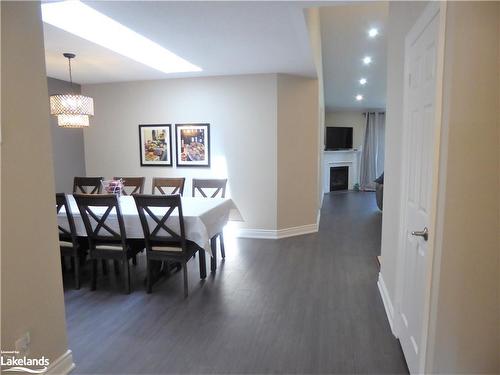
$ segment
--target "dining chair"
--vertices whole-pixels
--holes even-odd
[[[116,262],[121,262],[124,274],[124,287],[127,294],[131,292],[129,260],[142,250],[140,245],[137,241],[127,240],[124,223],[117,197],[115,194],[101,194],[97,195],[79,194],[75,194],[74,197],[84,223],[89,243],[89,257],[92,263],[91,270],[91,290],[96,290],[97,272],[97,260],[113,260]]]
[[[201,196],[205,198],[209,197],[212,198],[216,198],[220,194],[220,198],[225,198],[227,182],[227,179],[193,179],[192,184],[192,197],[196,197],[196,192],[198,192]],[[221,254],[221,256],[224,260],[225,256],[225,250],[223,232],[219,232],[210,240],[213,242],[212,247],[214,247],[216,239],[219,239]],[[215,268],[216,260],[216,253],[214,248],[212,258],[212,270],[216,269]]]
[[[173,195],[134,195],[137,209],[144,234],[147,262],[147,293],[152,293],[152,261],[170,261],[182,264],[184,283],[184,298],[188,296],[187,262],[197,251],[204,252],[198,245],[186,239],[183,213],[180,193]],[[204,254],[199,256],[200,277],[203,278],[206,273],[205,266],[206,268]],[[176,211],[177,215],[173,215]]]
[[[82,260],[85,259],[85,253],[88,247],[85,240],[78,237],[77,234],[73,215],[68,202],[67,197],[64,193],[56,193],[56,211],[58,215],[63,207],[64,209],[68,224],[68,226],[58,225],[59,235],[59,245],[63,264],[64,266],[64,257],[68,256],[71,257],[75,278],[75,289],[80,289],[81,283],[81,272],[80,267],[82,264]]]
[[[102,190],[102,181],[105,179],[102,177],[74,177],[73,193],[90,194],[100,194]]]
[[[156,193],[155,188],[161,194],[165,195],[170,194],[178,194],[183,195],[185,180],[185,178],[164,178],[154,177],[152,181],[152,194]],[[171,188],[170,192],[166,192],[163,188]]]
[[[113,180],[122,180],[124,188],[123,187],[122,193],[123,195],[142,194],[143,194],[145,182],[145,177],[113,177]],[[130,190],[126,189],[129,188]]]
[[[207,198],[210,194],[210,198],[215,198],[220,192],[220,197],[225,198],[227,179],[193,179],[192,184],[192,196],[195,197],[197,190],[201,196]],[[211,189],[212,191],[207,190]]]

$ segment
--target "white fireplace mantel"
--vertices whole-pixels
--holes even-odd
[[[353,189],[354,184],[359,183],[359,167],[361,150],[356,149],[352,149],[350,150],[324,151],[323,164],[324,164],[323,171],[323,178],[324,180],[323,189],[324,194],[330,192],[330,167],[349,166],[349,189]]]

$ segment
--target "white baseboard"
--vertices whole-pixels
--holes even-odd
[[[277,230],[255,229],[250,229],[242,228],[238,229],[237,233],[237,237],[242,238],[248,238],[271,239],[278,239],[295,236],[307,234],[314,233],[318,231],[318,223],[314,223],[316,224],[311,224]]]
[[[395,320],[394,313],[394,308],[392,303],[384,281],[383,277],[380,272],[377,284],[383,303],[386,313],[393,335],[397,337],[394,324]]]
[[[45,373],[51,375],[66,375],[70,373],[75,367],[75,365],[73,361],[72,354],[71,350],[67,350],[67,351],[53,362],[50,365]]]

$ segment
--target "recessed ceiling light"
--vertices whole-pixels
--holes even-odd
[[[363,100],[363,95],[357,94],[359,95],[355,95],[357,96],[355,97],[357,101],[359,101]]]
[[[368,35],[371,39],[372,38],[376,37],[379,33],[377,28],[371,28],[370,30],[369,28]]]
[[[361,85],[365,85],[367,82],[368,81],[364,78],[361,78],[359,81],[359,82]]]
[[[368,65],[372,62],[372,58],[369,56],[365,56],[363,59],[363,63],[366,65]]]
[[[49,2],[41,4],[43,21],[49,24],[120,54],[136,61],[165,73],[192,72],[203,70],[197,66],[180,57],[152,41],[103,14],[77,0],[57,2]]]

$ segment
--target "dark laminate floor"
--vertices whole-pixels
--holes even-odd
[[[200,283],[197,260],[190,262],[190,294],[187,300],[182,299],[182,273],[177,273],[155,285],[152,295],[147,295],[143,284],[144,272],[144,257],[140,258],[138,267],[132,269],[134,292],[130,295],[121,294],[112,271],[105,277],[99,274],[97,291],[89,292],[88,274],[80,292],[72,289],[71,275],[65,275],[65,294],[69,344],[77,367],[74,373],[155,373],[406,373],[407,369],[398,343],[391,334],[376,284],[378,269],[375,257],[379,253],[381,216],[376,208],[374,195],[370,193],[338,193],[325,196],[319,233],[274,241],[246,239],[227,241],[225,262],[220,262],[217,274]]]

